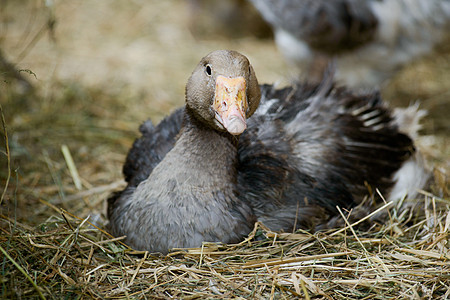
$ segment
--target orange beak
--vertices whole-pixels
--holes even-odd
[[[246,95],[246,80],[242,77],[229,78],[219,75],[216,79],[215,97],[213,105],[213,109],[215,110],[215,117],[231,135],[239,135],[247,128],[246,121],[246,113],[248,106]]]

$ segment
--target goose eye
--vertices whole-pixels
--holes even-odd
[[[251,73],[251,66],[249,66],[248,71],[249,76]]]
[[[212,70],[209,64],[207,65],[206,66],[205,71],[208,76],[211,76],[212,72]]]

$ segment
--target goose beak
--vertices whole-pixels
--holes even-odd
[[[246,95],[246,80],[242,77],[229,78],[219,75],[216,79],[215,97],[214,99],[213,108],[215,112],[215,118],[231,135],[238,135],[245,131],[247,127],[246,122],[246,113],[248,106]]]

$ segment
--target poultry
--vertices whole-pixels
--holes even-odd
[[[250,0],[264,18],[271,26],[274,32],[276,44],[289,63],[301,72],[309,72],[316,77],[320,77],[327,63],[334,59],[336,66],[336,81],[353,88],[370,88],[379,87],[386,82],[404,65],[421,56],[428,54],[438,44],[446,40],[450,27],[450,0],[337,0],[333,1],[319,0]]]
[[[200,247],[203,242],[235,243],[244,239],[253,228],[256,221],[260,221],[273,230],[291,231],[300,228],[313,228],[326,226],[327,221],[338,213],[336,207],[349,208],[361,202],[367,191],[367,184],[387,194],[394,184],[393,176],[398,176],[402,165],[410,160],[414,151],[413,140],[399,131],[390,111],[383,104],[378,93],[358,95],[344,88],[334,87],[330,77],[318,85],[300,84],[279,89],[269,85],[259,86],[254,70],[246,57],[235,51],[217,50],[202,58],[187,82],[185,107],[177,110],[155,127],[149,120],[140,126],[142,137],[136,140],[127,157],[123,170],[128,186],[122,191],[114,193],[108,200],[108,213],[111,233],[116,236],[126,236],[125,242],[135,249],[166,253],[172,248]]]

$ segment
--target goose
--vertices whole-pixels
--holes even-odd
[[[330,77],[319,84],[299,83],[279,89],[271,85],[259,85],[253,67],[244,55],[232,50],[217,50],[203,57],[188,80],[185,91],[185,106],[176,110],[155,126],[148,120],[140,126],[142,136],[136,140],[128,154],[123,170],[128,185],[123,191],[115,192],[108,200],[109,229],[114,236],[126,236],[125,242],[134,249],[165,253],[174,248],[200,247],[205,242],[237,243],[243,240],[252,230],[258,220],[274,231],[292,231],[300,228],[311,229],[326,225],[338,212],[336,207],[351,208],[362,201],[369,185],[387,195],[392,191],[398,178],[403,165],[411,161],[415,152],[413,141],[407,134],[401,132],[391,111],[383,103],[378,92],[359,94],[343,87],[335,87]],[[407,172],[421,168],[410,167]]]
[[[320,77],[327,62],[334,61],[336,69],[336,81],[352,88],[365,88],[382,87],[402,67],[416,59],[431,52],[435,46],[447,40],[450,27],[450,0],[337,0],[333,1],[319,0],[249,0],[273,29],[276,44],[294,72],[310,72],[309,76]]]

